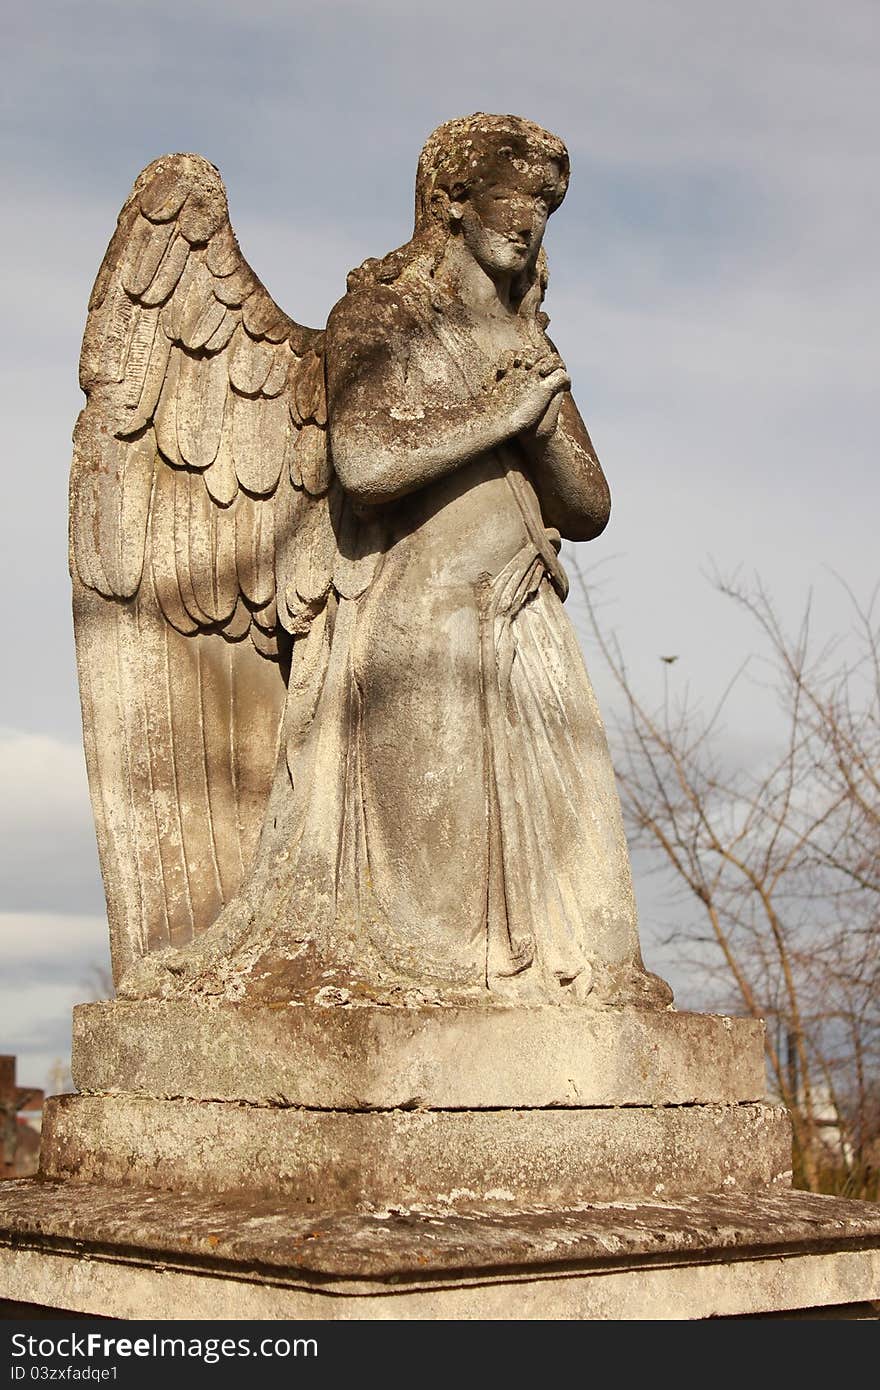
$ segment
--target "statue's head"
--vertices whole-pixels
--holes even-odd
[[[445,122],[431,134],[420,155],[416,183],[415,237],[443,233],[460,235],[488,274],[523,275],[536,262],[547,218],[565,197],[569,175],[569,158],[564,142],[532,122],[515,116],[478,114]]]
[[[529,120],[514,116],[479,113],[445,122],[430,135],[420,155],[416,180],[415,228],[412,240],[380,260],[369,259],[347,277],[350,290],[372,281],[391,282],[408,269],[431,279],[450,236],[461,236],[475,258],[491,276],[510,276],[512,295],[524,311],[537,313],[546,283],[546,259],[540,245],[548,216],[562,203],[569,181],[569,157],[563,141]]]

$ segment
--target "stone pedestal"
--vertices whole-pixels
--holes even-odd
[[[75,1010],[73,1073],[80,1095],[53,1099],[45,1116],[41,1172],[45,1178],[216,1193],[283,1194],[291,1210],[360,1211],[416,1205],[458,1210],[540,1203],[546,1206],[724,1190],[764,1190],[790,1182],[790,1130],[784,1109],[764,1103],[762,1027],[750,1021],[678,1013],[591,1013],[581,1009],[485,1009],[291,1005],[279,1007],[154,1002],[86,1005]]]
[[[134,1187],[23,1181],[0,1184],[0,1311],[4,1299],[103,1316],[144,1319],[430,1320],[692,1319],[838,1309],[841,1316],[870,1315],[870,1300],[880,1300],[880,1206],[800,1193],[705,1195],[672,1201],[582,1205],[577,1209],[433,1215],[411,1212],[296,1215],[279,1199],[250,1200],[163,1193]]]
[[[718,1104],[760,1101],[765,1095],[763,1025],[752,1020],[670,1011],[591,1011],[582,1007],[492,1008],[284,1005],[275,1006],[175,1001],[114,1002],[80,1005],[73,1012],[72,1075],[79,1093],[126,1094],[327,1110],[558,1108]]]
[[[847,1304],[880,1298],[880,1209],[790,1192],[790,1133],[786,1112],[764,1099],[763,1030],[757,1022],[700,1015],[554,1008],[504,1009],[288,1004],[279,1007],[159,1001],[86,1005],[75,1010],[73,1072],[80,1094],[52,1099],[45,1115],[41,1180],[6,1185],[0,1193],[0,1298],[125,1317],[296,1318],[561,1318],[700,1317]]]

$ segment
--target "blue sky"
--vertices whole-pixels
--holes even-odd
[[[6,308],[1,352],[6,483],[0,552],[8,656],[0,708],[0,1049],[21,1053],[21,1076],[37,1085],[67,1045],[69,1005],[86,993],[89,967],[105,958],[102,901],[82,764],[66,563],[66,485],[72,424],[80,404],[75,371],[88,291],[119,209],[139,168],[166,150],[197,150],[220,166],[242,248],[277,300],[301,322],[322,323],[352,266],[407,239],[416,156],[425,137],[439,121],[477,109],[518,112],[541,122],[568,141],[573,171],[570,195],[548,229],[551,330],[572,371],[576,394],[613,487],[610,530],[579,557],[601,579],[604,620],[618,632],[639,688],[659,695],[664,651],[681,654],[669,676],[712,702],[753,644],[750,631],[701,578],[708,564],[760,573],[793,623],[812,584],[819,631],[835,632],[846,612],[835,571],[864,596],[876,581],[878,288],[877,69],[880,23],[874,0],[739,0],[585,0],[576,4],[447,0],[431,14],[395,0],[355,3],[36,0],[5,19],[2,154],[6,212],[0,229]],[[730,709],[729,737],[743,757],[759,757],[777,717],[768,693],[746,679]],[[646,952],[660,927],[649,884],[639,884]],[[613,689],[588,649],[588,660],[607,716],[616,709]]]

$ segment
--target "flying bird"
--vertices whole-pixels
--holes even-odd
[[[671,655],[665,656],[661,655],[660,660],[668,664],[671,664],[678,660],[678,655]]]

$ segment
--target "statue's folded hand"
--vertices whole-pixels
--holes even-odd
[[[568,371],[560,354],[554,350],[544,352],[538,356],[534,364],[534,370],[542,377],[547,377],[557,370]]]
[[[492,389],[493,403],[503,411],[511,427],[510,434],[518,434],[535,427],[542,418],[553,400],[558,394],[570,388],[571,380],[564,366],[552,366],[546,374],[541,374],[536,363],[529,367],[522,364],[512,366],[502,372]]]

